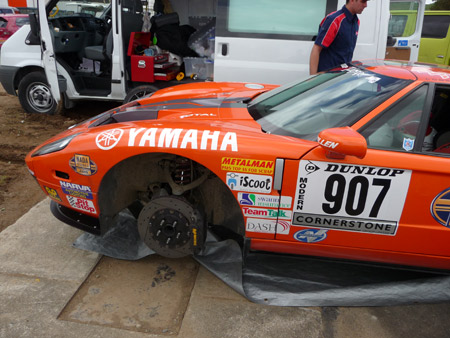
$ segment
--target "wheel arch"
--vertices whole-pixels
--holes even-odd
[[[204,165],[186,157],[168,153],[146,153],[127,158],[113,166],[104,176],[99,187],[98,198],[102,233],[107,231],[115,215],[139,199],[139,192],[146,191],[150,185],[157,183],[167,184],[167,175],[165,167],[161,164],[168,160],[171,164],[180,159],[185,159],[206,170],[208,177],[197,186],[191,189],[201,196],[202,209],[209,224],[222,226],[241,236],[245,235],[244,219],[241,209],[235,197],[225,182],[212,171]]]
[[[21,68],[16,72],[13,82],[14,86],[14,90],[16,90],[17,92],[20,83],[23,78],[28,74],[33,72],[38,71],[44,72],[44,68],[37,66],[31,65],[33,66],[29,66]]]

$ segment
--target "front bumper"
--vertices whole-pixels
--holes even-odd
[[[20,68],[19,67],[11,66],[1,66],[0,64],[0,82],[3,87],[8,94],[15,95],[16,97],[16,91],[14,87],[14,79],[16,75]]]
[[[101,235],[101,229],[99,220],[97,218],[80,213],[64,206],[59,204],[52,200],[50,208],[53,215],[59,220],[69,225],[84,231],[97,235]]]

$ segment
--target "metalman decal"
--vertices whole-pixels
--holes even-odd
[[[256,175],[249,174],[231,173],[227,173],[226,183],[231,190],[240,191],[251,192],[270,193],[272,189],[272,176]]]
[[[446,227],[450,228],[450,187],[437,195],[433,201],[430,208],[431,213],[433,217],[437,222]]]
[[[97,135],[96,140],[97,147],[104,150],[109,150],[115,147],[122,137],[123,132],[128,138],[127,143],[129,147],[148,147],[163,148],[186,149],[213,150],[238,152],[238,147],[237,136],[235,132],[228,132],[224,133],[219,131],[201,130],[191,129],[187,130],[183,129],[161,128],[131,128],[125,132],[120,129],[114,129],[103,132]]]
[[[343,230],[388,235],[395,235],[397,230],[398,222],[401,216],[408,190],[411,176],[411,170],[358,165],[339,163],[333,163],[301,160],[299,166],[292,224],[302,226]]]
[[[231,171],[247,173],[272,175],[274,170],[274,161],[259,160],[251,159],[246,159],[223,157],[221,164],[221,169],[225,171]]]
[[[91,161],[89,156],[85,155],[83,155],[75,154],[74,156],[69,162],[70,167],[76,172],[81,175],[88,176],[94,175],[97,171],[97,165],[92,161]]]

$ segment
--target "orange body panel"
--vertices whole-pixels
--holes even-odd
[[[411,81],[408,85],[369,112],[349,127],[323,130],[317,141],[266,133],[249,113],[245,101],[277,86],[227,83],[208,83],[184,85],[161,90],[152,96],[81,124],[54,137],[27,155],[27,165],[46,194],[59,204],[95,218],[101,217],[109,206],[98,199],[105,194],[105,186],[126,183],[128,188],[122,194],[133,194],[133,184],[139,179],[138,170],[118,171],[121,164],[144,155],[176,155],[190,160],[209,170],[231,192],[244,224],[237,225],[245,230],[245,236],[251,239],[251,249],[295,254],[319,256],[445,269],[450,269],[450,228],[438,218],[436,210],[445,210],[446,190],[450,188],[450,169],[448,156],[367,148],[366,139],[356,132],[426,81],[450,84],[450,71],[434,68],[382,65],[369,66],[370,71]],[[38,156],[35,153],[70,135],[77,135],[63,149]],[[115,122],[96,125],[101,119],[117,117]],[[336,199],[341,188],[343,200]],[[142,191],[142,183],[135,191]],[[155,165],[152,170],[156,171],[160,168]],[[113,176],[119,171],[122,176]]]

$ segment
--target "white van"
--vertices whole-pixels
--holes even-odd
[[[171,54],[168,60],[162,55],[148,54],[153,36],[149,33],[141,33],[145,8],[139,0],[111,0],[111,6],[99,17],[85,13],[65,12],[63,1],[51,0],[45,6],[44,1],[38,1],[39,16],[31,16],[30,26],[23,27],[5,43],[1,50],[0,80],[7,93],[18,95],[23,108],[28,112],[53,114],[63,107],[70,108],[78,100],[89,100],[128,101],[163,87],[180,83],[173,77],[177,74],[176,62],[182,62],[179,56]],[[210,70],[207,77],[215,81],[238,81],[281,84],[308,76],[310,52],[321,21],[326,14],[341,8],[346,0],[286,0],[279,2],[260,0],[170,0],[170,7],[166,5],[165,12],[173,13],[154,17],[159,27],[166,21],[181,28],[190,27],[204,28],[213,21],[211,42],[214,50],[208,54],[210,60],[196,59],[192,61],[205,61]],[[368,6],[360,17],[361,24],[354,59],[385,58],[389,16],[389,0],[368,1]],[[423,16],[425,0],[414,0],[418,5],[419,17]]]

